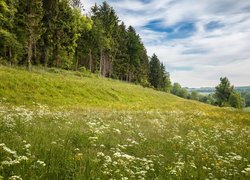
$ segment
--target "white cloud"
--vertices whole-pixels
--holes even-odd
[[[107,2],[113,6],[121,20],[125,21],[125,24],[134,26],[141,37],[148,51],[149,56],[156,52],[161,61],[163,61],[170,72],[172,80],[180,83],[184,86],[194,87],[203,86],[214,86],[218,83],[220,76],[227,76],[235,86],[244,85],[250,85],[250,51],[249,47],[250,37],[250,1],[244,0],[204,0],[200,1],[194,0],[151,0],[148,4],[138,0],[112,0]],[[192,36],[182,39],[167,39],[167,32],[158,32],[153,29],[147,29],[143,27],[153,20],[161,20],[160,26],[164,28],[175,25],[181,22],[194,22],[196,30]],[[219,28],[208,31],[205,26],[210,22],[219,22],[220,26]],[[90,5],[94,4],[93,1],[87,0],[83,2],[86,8],[89,9]],[[193,71],[182,69],[181,67],[190,67]],[[98,0],[97,3],[102,2]]]

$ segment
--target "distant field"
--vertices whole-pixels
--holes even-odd
[[[76,72],[71,72],[52,69],[45,71],[37,67],[30,73],[24,70],[5,67],[0,66],[0,179],[119,179],[237,179],[249,179],[250,171],[249,135],[250,131],[250,114],[231,108],[220,108],[193,101],[185,100],[169,94],[118,81],[102,78],[92,74]]]
[[[245,110],[243,111],[250,112],[250,107],[247,107],[243,109]]]

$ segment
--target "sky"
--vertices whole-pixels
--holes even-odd
[[[250,0],[106,0],[115,10],[120,20],[125,22],[127,26],[132,25],[140,36],[150,57],[154,52],[166,67],[166,71],[170,72],[171,81],[180,83],[184,87],[213,87],[219,84],[220,77],[228,77],[231,83],[236,86],[245,86],[250,85]],[[104,1],[98,0],[81,0],[87,13],[95,3],[100,4]]]

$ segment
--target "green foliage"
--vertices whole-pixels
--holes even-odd
[[[216,99],[215,101],[214,95],[210,94],[208,95],[200,95],[199,100],[200,101],[204,103],[211,104],[211,105],[215,105]]]
[[[215,95],[217,102],[219,106],[226,106],[228,104],[229,98],[231,94],[232,92],[233,94],[234,88],[234,87],[230,85],[230,84],[229,80],[225,77],[224,78],[220,78],[220,82],[221,81],[219,85],[217,86],[216,87]]]
[[[15,32],[15,16],[17,11],[16,8],[17,4],[16,2],[12,0],[8,1],[0,0],[0,40],[1,38],[0,45],[0,57],[6,61],[10,64],[15,64],[17,63],[17,59],[22,55],[22,45],[17,39]]]
[[[178,83],[174,83],[172,87],[170,92],[173,94],[183,98],[186,98],[187,99],[189,94],[186,88],[182,88],[180,84]]]
[[[149,80],[149,81],[152,85],[153,86],[156,88],[159,88],[160,84],[161,72],[160,73],[161,68],[160,66],[160,62],[158,58],[154,53],[153,55],[150,62]]]
[[[245,112],[250,112],[250,107],[247,107],[243,109]]]
[[[192,91],[190,97],[190,99],[195,100],[199,101],[197,100],[199,100],[199,95],[197,91]]]
[[[231,86],[229,81],[225,76],[224,78],[220,78],[220,83],[216,88],[215,94],[216,102],[219,106],[229,106],[237,108],[242,108],[244,105],[244,103],[239,93],[236,93],[233,86]]]
[[[161,63],[160,62],[158,58],[154,53],[149,63],[149,81],[151,85],[155,88],[163,91],[168,92],[170,91],[171,83],[170,79],[169,74],[165,69],[165,66]]]
[[[230,106],[237,108],[241,108],[245,106],[244,101],[244,99],[242,99],[240,93],[234,92],[230,94],[229,101]]]
[[[7,60],[7,62],[12,63],[10,64],[15,64],[17,63],[17,59],[22,53],[22,45],[18,42],[16,37],[15,34],[9,32],[9,31],[2,29],[0,29],[0,40],[1,38],[0,47],[1,51],[0,53],[3,58]]]
[[[245,92],[241,93],[242,98],[244,98],[245,103],[246,107],[250,106],[250,92]]]
[[[78,68],[84,66],[91,72],[99,72],[99,75],[135,83],[140,84],[147,87],[152,86],[159,90],[169,92],[171,84],[170,78],[163,65],[158,59],[157,68],[150,68],[149,60],[146,49],[135,29],[131,26],[127,28],[123,22],[119,23],[119,19],[114,9],[106,2],[92,7],[90,16],[83,15],[81,9],[83,6],[79,0],[56,0],[52,1],[48,0],[20,1],[11,0],[5,1],[1,0],[0,3],[1,14],[0,19],[0,55],[2,64],[11,64],[26,65],[29,71],[32,65],[44,65],[45,68],[50,67],[55,67],[70,70],[78,70]],[[155,73],[159,73],[158,78],[149,78],[149,76]]]

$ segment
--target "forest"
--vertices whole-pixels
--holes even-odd
[[[84,7],[79,0],[30,0],[26,1],[6,0],[1,0],[0,3],[1,14],[0,19],[0,63],[13,66],[20,65],[26,66],[29,71],[33,70],[31,65],[61,68],[69,70],[76,70],[88,71],[99,74],[100,76],[112,78],[134,83],[164,91],[169,91],[171,84],[169,74],[163,65],[155,54],[151,57],[148,57],[146,49],[135,29],[131,26],[127,27],[124,22],[120,21],[114,9],[106,1],[100,5],[94,4],[89,15],[84,14]]]

